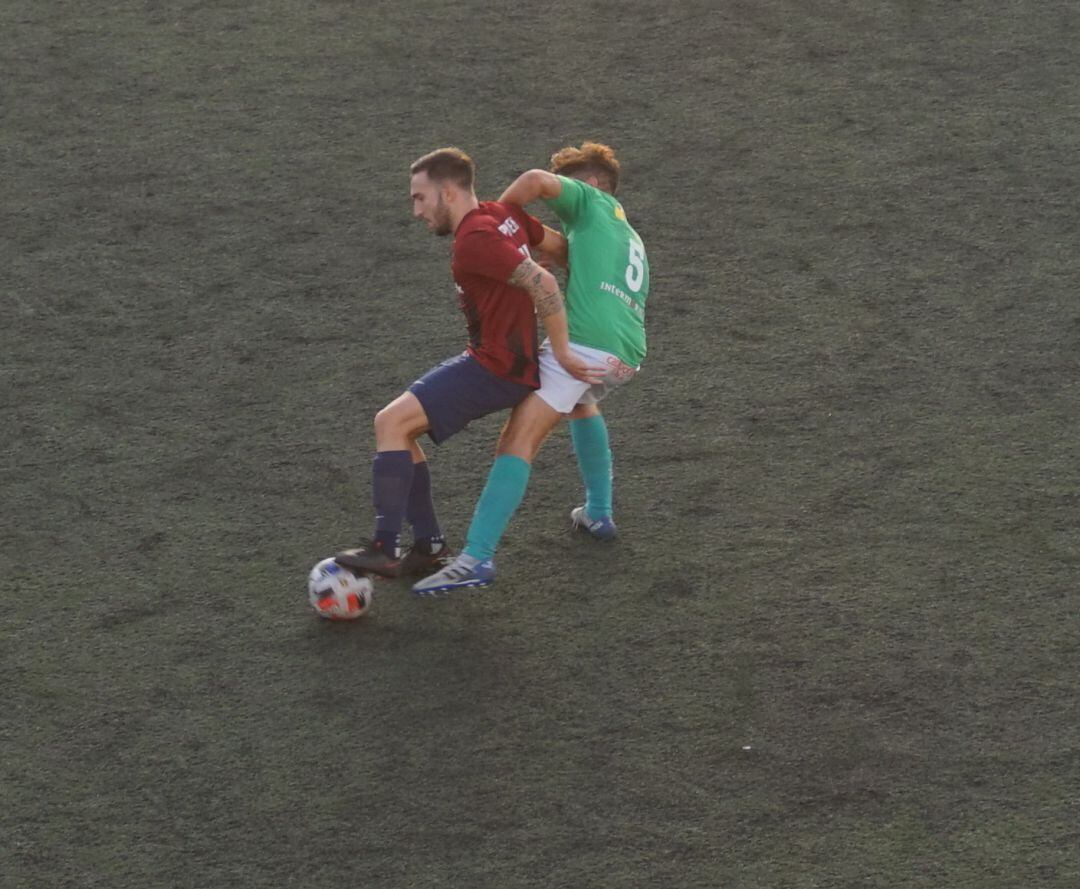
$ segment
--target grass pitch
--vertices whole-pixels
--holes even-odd
[[[474,2],[9,2],[0,11],[0,375],[2,516],[0,590],[0,885],[15,887],[722,887],[734,889],[1075,887],[1078,807],[1077,448],[1080,327],[1075,264],[1080,16],[1069,3],[780,2],[506,6]],[[624,160],[623,202],[651,257],[650,355],[640,378],[606,406],[616,457],[619,542],[607,548],[568,535],[567,514],[580,495],[567,435],[554,435],[538,461],[529,494],[501,549],[498,586],[436,602],[414,602],[397,583],[380,585],[373,617],[351,626],[324,625],[306,611],[302,583],[311,564],[369,530],[370,417],[417,375],[463,346],[445,248],[408,217],[407,163],[430,148],[457,143],[475,156],[484,198],[564,144],[588,138],[611,142]],[[487,471],[501,418],[490,418],[430,454],[442,519],[459,541]]]

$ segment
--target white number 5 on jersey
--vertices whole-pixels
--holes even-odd
[[[631,291],[638,292],[643,285],[645,273],[644,264],[645,258],[642,245],[631,239],[629,245],[629,262],[625,275],[626,282]]]

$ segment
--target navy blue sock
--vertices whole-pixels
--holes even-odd
[[[390,555],[396,554],[400,543],[400,533],[413,476],[412,454],[409,450],[377,452],[373,461],[373,502],[376,514],[374,540]]]
[[[438,521],[433,502],[430,471],[427,461],[413,464],[413,473],[406,506],[405,516],[412,528],[414,542],[422,548],[443,540],[443,533]]]

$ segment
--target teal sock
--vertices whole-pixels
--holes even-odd
[[[531,471],[531,464],[520,458],[509,454],[497,457],[489,473],[488,479],[476,508],[467,535],[467,542],[463,552],[480,560],[485,560],[492,557],[509,522],[524,496]]]
[[[593,520],[612,516],[613,463],[606,423],[602,414],[570,421],[571,436],[578,461],[580,474],[586,489],[586,513]]]

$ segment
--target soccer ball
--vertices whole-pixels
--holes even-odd
[[[327,558],[314,565],[308,579],[308,595],[311,606],[320,617],[332,620],[352,620],[365,615],[370,609],[373,598],[373,585],[370,577],[356,574],[351,570],[337,564],[333,558]]]

